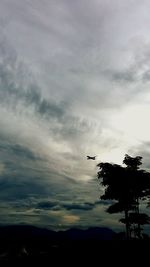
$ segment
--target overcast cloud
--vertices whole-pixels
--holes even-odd
[[[11,222],[18,223],[31,223],[41,225],[47,225],[52,228],[63,228],[75,225],[82,227],[98,225],[109,226],[116,228],[120,226],[104,212],[106,207],[103,202],[97,202],[102,189],[98,187],[96,164],[102,161],[121,163],[126,152],[132,155],[142,154],[144,166],[149,169],[150,142],[149,144],[150,128],[148,123],[150,98],[149,88],[150,82],[150,20],[149,16],[150,6],[149,1],[131,0],[94,0],[90,1],[82,0],[0,0],[0,189],[2,224]],[[86,155],[97,155],[96,161],[86,161]]]

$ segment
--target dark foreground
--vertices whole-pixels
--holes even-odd
[[[56,232],[45,229],[42,229],[30,226],[10,226],[8,227],[0,227],[0,263],[19,263],[20,266],[32,263],[47,266],[59,264],[63,265],[64,264],[68,266],[80,265],[81,261],[85,266],[85,262],[90,263],[95,266],[94,262],[100,261],[111,262],[111,263],[117,260],[121,257],[121,261],[125,262],[129,256],[129,258],[133,257],[134,255],[139,258],[142,254],[144,249],[144,256],[149,255],[150,247],[150,243],[149,239],[140,241],[136,240],[127,241],[125,240],[118,240],[115,233],[111,230],[106,228],[94,228],[83,231],[83,230],[72,229],[64,232]]]

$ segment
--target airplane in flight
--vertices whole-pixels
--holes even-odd
[[[89,159],[94,160],[96,159],[96,156],[87,156],[87,160],[91,160]]]

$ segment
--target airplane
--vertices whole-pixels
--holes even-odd
[[[96,159],[96,156],[91,157],[93,156],[87,156],[87,160],[91,160],[89,159],[94,160]]]

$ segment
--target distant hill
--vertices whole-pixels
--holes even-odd
[[[65,248],[65,251],[79,251],[84,249],[82,248],[87,248],[91,249],[97,242],[109,240],[113,240],[115,233],[111,229],[107,228],[90,228],[86,230],[76,229],[71,229],[64,231],[58,231],[58,232],[46,229],[36,227],[28,225],[15,225],[11,226],[0,226],[0,260],[7,258],[11,259],[12,258],[27,258],[32,257],[36,258],[43,257],[49,257],[50,254],[52,258],[56,254],[60,254]]]
[[[115,234],[111,229],[107,228],[104,228],[96,227],[94,228],[90,228],[86,230],[76,229],[70,229],[64,232],[63,231],[64,238],[66,238],[68,240],[84,240],[82,241],[91,240],[96,240],[94,241],[103,240],[112,240]],[[61,232],[57,233],[60,234]]]
[[[60,241],[64,240],[68,241],[83,240],[112,240],[115,233],[111,229],[107,228],[96,227],[87,229],[85,230],[73,228],[65,231],[58,231],[58,232],[43,228],[39,228],[34,226],[26,225],[13,225],[11,226],[0,226],[0,239],[4,241],[6,240],[13,241],[18,241],[32,239],[32,240],[36,239],[45,239],[48,241],[56,241],[54,240]]]

